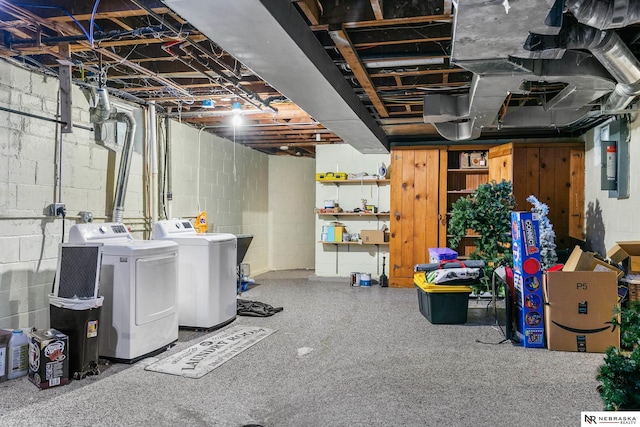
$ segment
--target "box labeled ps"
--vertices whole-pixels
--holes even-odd
[[[514,287],[515,291],[516,334],[523,347],[544,347],[544,316],[542,286],[542,274],[540,256],[539,215],[533,212],[512,212],[511,217]]]
[[[28,374],[29,380],[39,388],[44,389],[56,386],[65,385],[69,383],[69,361],[68,348],[69,344],[67,335],[55,329],[33,331],[28,333],[29,343],[29,370]]]
[[[587,271],[568,272],[564,271],[547,272],[544,283],[545,325],[547,347],[551,350],[604,353],[610,347],[620,347],[620,329],[615,326],[613,322],[614,317],[619,323],[618,283],[615,272]]]

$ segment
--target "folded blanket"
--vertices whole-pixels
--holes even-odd
[[[281,311],[283,311],[283,307],[274,307],[268,304],[260,302],[248,300],[241,299],[237,299],[237,315],[243,316],[260,317],[268,317],[273,315]]]

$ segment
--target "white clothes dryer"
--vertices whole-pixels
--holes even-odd
[[[237,237],[232,233],[197,233],[190,221],[182,219],[172,219],[155,222],[151,239],[159,241],[175,241],[179,246],[178,319],[179,327],[194,329],[217,329],[234,321],[237,313]]]
[[[178,338],[177,288],[178,278],[178,244],[168,241],[134,240],[124,224],[119,223],[89,223],[72,225],[69,232],[69,243],[104,243],[100,273],[99,292],[104,298],[98,329],[99,355],[112,360],[129,363],[160,353],[170,347]]]

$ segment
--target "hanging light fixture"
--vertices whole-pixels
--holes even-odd
[[[233,122],[234,126],[240,124],[241,122],[242,106],[240,102],[236,101],[232,103]]]

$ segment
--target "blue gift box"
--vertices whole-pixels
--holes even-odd
[[[544,316],[542,286],[542,272],[540,258],[539,218],[538,213],[528,212],[512,212],[511,217],[514,286],[515,290],[516,334],[521,344],[525,347],[545,347],[544,334]]]

